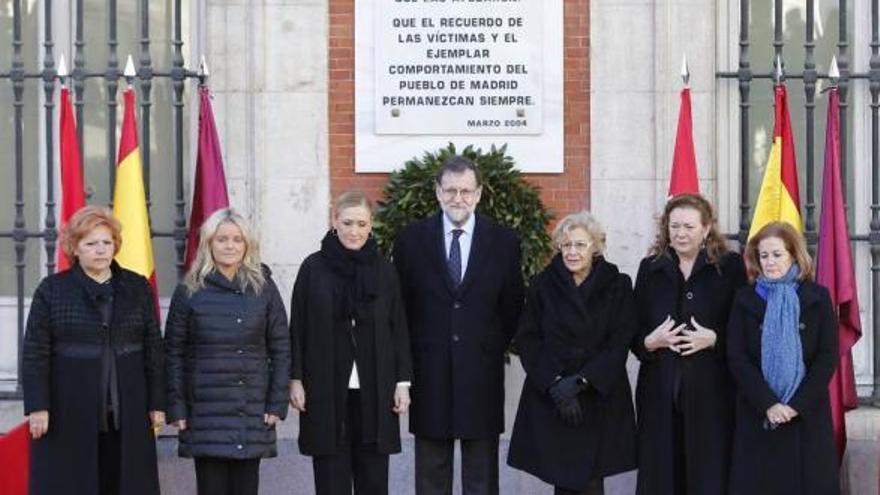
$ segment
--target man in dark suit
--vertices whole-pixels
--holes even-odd
[[[447,161],[436,176],[436,195],[442,212],[408,226],[400,233],[394,248],[394,261],[399,273],[409,324],[414,365],[410,430],[416,437],[416,495],[447,495],[452,493],[454,440],[460,439],[463,495],[498,495],[498,440],[504,426],[504,353],[514,332],[523,301],[520,244],[515,233],[474,212],[481,195],[480,173],[470,160],[456,156]]]

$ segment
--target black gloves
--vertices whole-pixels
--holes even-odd
[[[587,389],[588,383],[585,378],[577,374],[572,374],[558,379],[548,390],[549,394],[557,405],[557,406],[562,402],[574,399],[580,393]]]
[[[580,403],[576,397],[560,403],[557,403],[557,412],[560,416],[565,424],[572,427],[579,426],[583,421],[583,412]]]
[[[557,411],[564,422],[569,426],[579,426],[583,421],[583,412],[577,397],[579,393],[587,389],[588,383],[582,376],[575,374],[558,379],[547,391],[556,405]]]

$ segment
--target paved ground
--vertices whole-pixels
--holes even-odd
[[[279,457],[262,461],[260,495],[305,495],[314,493],[311,465],[311,458],[299,454],[295,441],[291,439],[284,439],[279,442]],[[163,495],[189,495],[195,493],[195,484],[192,460],[178,458],[176,454],[176,438],[165,437],[159,440],[159,464]],[[506,466],[502,460],[506,458],[507,442],[502,439],[501,450],[501,494],[510,495],[552,494],[552,488],[535,478]],[[403,453],[391,457],[390,468],[390,493],[396,495],[413,494],[413,441],[410,437],[403,440]],[[626,495],[634,493],[635,473],[626,473],[606,480],[606,495]],[[456,480],[455,494],[460,494],[459,480]]]

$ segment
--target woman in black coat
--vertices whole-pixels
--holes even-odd
[[[724,349],[727,321],[735,291],[746,282],[742,257],[727,250],[719,231],[711,204],[702,196],[686,194],[674,197],[667,204],[660,219],[656,240],[649,256],[643,259],[639,267],[635,288],[639,331],[632,349],[641,362],[637,384],[636,401],[638,424],[639,465],[637,493],[671,495],[720,495],[726,492],[730,455],[733,418],[733,389],[727,369]]]
[[[194,458],[198,493],[202,495],[257,495],[260,459],[277,455],[275,425],[286,416],[290,353],[286,314],[280,296],[267,267],[260,264],[257,241],[243,217],[231,209],[220,209],[202,224],[196,258],[184,281],[176,290],[171,302],[165,336],[168,381],[169,421],[179,429],[179,456]]]
[[[293,358],[291,376],[291,403],[300,413],[299,451],[313,457],[316,494],[351,494],[353,485],[355,494],[388,494],[388,455],[401,451],[398,415],[406,413],[410,404],[409,387],[412,374],[407,327],[396,273],[391,265],[382,258],[370,233],[372,225],[372,204],[362,193],[350,192],[340,195],[335,204],[334,228],[322,240],[321,249],[307,257],[300,268],[293,291],[290,328]]]
[[[737,386],[736,423],[730,481],[730,494],[767,494],[831,495],[840,493],[836,450],[834,442],[828,386],[838,361],[838,339],[837,324],[828,291],[812,281],[812,264],[802,235],[786,223],[769,223],[749,240],[746,250],[747,269],[753,285],[740,289],[735,300],[728,327],[728,363]]]
[[[546,269],[534,278],[514,342],[526,374],[510,444],[508,464],[530,473],[555,486],[555,494],[602,494],[604,477],[636,468],[635,423],[630,388],[625,366],[630,342],[635,332],[635,322],[631,280],[603,257],[605,235],[597,221],[587,211],[566,216],[557,226],[554,235],[558,252]]]
[[[164,392],[161,338],[156,317],[153,294],[145,277],[120,267],[113,259],[121,245],[120,224],[106,207],[87,206],[74,213],[62,233],[62,250],[72,264],[69,270],[46,277],[33,295],[24,342],[22,370],[25,413],[29,415],[31,446],[29,489],[31,495],[53,495],[61,493],[75,495],[154,495],[159,493],[155,443],[152,427],[158,428],[164,420]]]

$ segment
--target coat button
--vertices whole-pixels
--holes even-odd
[[[242,349],[238,349],[237,352],[237,354],[241,355],[241,353],[242,355],[244,351]]]
[[[453,334],[452,337],[453,342],[458,342],[460,340],[458,335],[457,334]]]
[[[800,330],[804,330],[806,328],[806,324],[804,322],[800,322],[799,324],[799,328]]]
[[[243,450],[244,446],[242,444],[238,444],[236,447],[237,450]]]
[[[685,296],[688,300],[692,300],[694,296],[693,293],[694,292],[688,291]]]
[[[245,411],[239,411],[239,415],[240,417],[244,417],[245,415]]]
[[[459,301],[455,301],[453,304],[453,308],[456,309],[460,309],[461,307],[461,303]]]
[[[242,320],[241,318],[237,318],[236,321],[236,322],[240,324],[241,322],[242,324]]]

